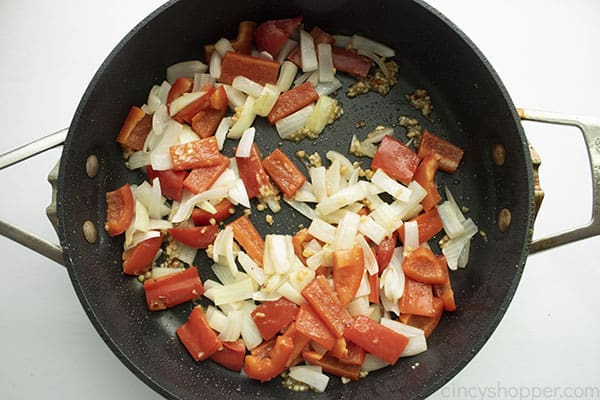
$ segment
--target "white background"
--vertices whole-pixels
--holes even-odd
[[[482,398],[477,391],[500,386],[506,389],[494,398],[515,398],[517,388],[552,387],[564,388],[600,385],[600,339],[600,320],[598,311],[600,270],[597,260],[600,237],[530,256],[514,300],[498,329],[471,363],[432,398]],[[64,268],[6,239],[0,238],[2,259],[0,293],[0,399],[54,398],[67,399],[153,399],[158,397],[122,365],[95,332],[79,304]],[[49,2],[22,0],[0,2],[0,153],[67,126],[92,75],[110,51],[133,26],[162,2],[156,0],[130,1],[115,0],[88,2],[60,0]],[[516,105],[600,117],[600,57],[597,52],[600,38],[600,1],[523,1],[431,0],[432,4],[457,24],[483,51],[503,80]],[[526,131],[542,157],[542,183],[548,194],[537,224],[536,237],[587,222],[591,213],[590,175],[583,143],[577,130],[526,124]],[[51,241],[57,240],[43,212],[51,196],[46,176],[60,155],[59,149],[0,173],[0,218],[34,231]]]

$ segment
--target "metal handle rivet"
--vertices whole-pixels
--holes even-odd
[[[83,234],[88,243],[93,244],[97,241],[97,230],[95,224],[91,221],[88,220],[83,223],[82,231],[83,229]]]
[[[93,178],[97,175],[99,168],[99,161],[97,156],[93,154],[87,158],[86,162],[86,166],[85,166],[88,177]]]
[[[508,209],[504,208],[499,212],[498,219],[498,227],[501,232],[506,232],[508,229],[511,223],[511,213]]]
[[[504,146],[500,144],[497,144],[493,146],[492,151],[492,157],[495,164],[499,166],[503,166],[505,162],[506,156],[506,151]]]

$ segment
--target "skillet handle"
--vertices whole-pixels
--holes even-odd
[[[546,123],[574,126],[580,129],[586,142],[592,175],[593,193],[592,199],[593,203],[591,220],[586,224],[561,233],[539,239],[532,242],[529,248],[529,252],[533,253],[594,236],[600,235],[600,120],[594,118],[526,109],[517,109],[518,114],[522,120],[528,120]]]
[[[0,235],[4,236],[49,258],[59,264],[64,266],[63,252],[60,246],[49,242],[32,233],[26,231],[19,227],[0,220]],[[0,155],[0,170],[8,167],[63,144],[66,138],[68,132],[67,128],[61,130],[4,154]],[[50,183],[58,177],[58,163],[50,174],[49,179]],[[56,222],[51,215],[51,211],[52,205],[47,210],[48,215],[55,228],[57,227]],[[55,204],[55,196],[56,194],[54,189],[53,194],[53,204]]]

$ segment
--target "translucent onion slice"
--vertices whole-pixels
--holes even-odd
[[[246,208],[251,208],[250,202],[244,182],[240,178],[236,178],[235,182],[229,189],[227,198],[235,205],[240,204]]]
[[[316,203],[317,199],[313,191],[311,182],[306,181],[296,192],[294,195],[294,200],[300,202],[305,202]]]
[[[281,139],[286,139],[292,136],[299,131],[304,128],[308,120],[308,119],[314,108],[314,105],[311,104],[277,121],[275,124],[276,129]]]
[[[242,158],[248,158],[250,155],[253,143],[254,143],[255,131],[255,127],[250,127],[244,131],[239,142],[236,152],[235,156]]]
[[[445,201],[437,206],[438,212],[443,225],[444,230],[450,238],[456,238],[461,235],[464,231],[464,227],[461,221],[462,212],[461,214],[449,201]]]
[[[324,392],[327,386],[329,381],[329,377],[321,372],[321,367],[317,366],[299,365],[290,368],[289,376],[294,379],[303,383],[311,387],[314,391],[319,392]]]
[[[390,365],[384,361],[370,353],[366,353],[364,362],[361,366],[361,371],[366,372],[372,372],[386,367]]]
[[[360,221],[360,217],[358,214],[354,213],[347,212],[344,217],[339,223],[336,229],[335,239],[334,244],[334,249],[339,250],[350,249],[354,247]]]
[[[413,250],[419,247],[419,233],[418,224],[416,220],[412,220],[404,223],[404,231],[405,233],[404,246],[407,251]]]
[[[307,218],[311,220],[315,218],[317,216],[316,215],[313,209],[307,204],[303,202],[298,201],[285,198],[284,197],[284,201],[293,208],[301,214],[305,216]]]
[[[333,243],[335,239],[336,233],[336,228],[319,218],[314,218],[309,226],[308,231],[312,236],[326,243]]]
[[[302,71],[305,72],[313,71],[317,70],[318,66],[318,62],[313,37],[309,33],[304,30],[300,30],[300,46],[302,62]]]
[[[234,139],[239,139],[245,130],[251,127],[253,123],[256,116],[254,112],[254,108],[255,98],[251,96],[247,96],[243,106],[236,121],[229,130],[227,137]]]
[[[313,189],[313,192],[318,202],[323,201],[327,196],[326,173],[327,171],[325,167],[321,166],[322,167],[311,167],[309,170],[309,174]]]
[[[224,117],[220,122],[216,130],[215,135],[219,149],[219,150],[223,150],[224,143],[226,139],[230,126],[231,122],[231,117]]]
[[[170,275],[175,273],[184,271],[186,269],[184,268],[177,268],[157,267],[153,267],[151,271],[152,280],[153,279],[157,279],[161,277]]]
[[[220,38],[215,44],[215,50],[218,52],[221,57],[225,57],[224,56],[227,51],[235,51],[231,43],[228,39],[224,38]]]
[[[188,61],[185,61],[174,64],[168,67],[166,71],[166,77],[169,84],[173,84],[177,78],[184,77],[189,78],[193,78],[195,73],[202,73],[208,71],[208,66],[200,61],[196,60],[192,60]]]
[[[247,301],[243,303],[242,308],[243,313],[242,320],[241,335],[248,350],[252,349],[259,345],[263,340],[262,336],[260,332],[256,326],[250,314],[254,309],[256,307],[253,302]]]
[[[424,331],[418,328],[407,325],[395,320],[393,320],[386,318],[382,318],[380,322],[385,327],[389,328],[402,335],[408,337],[409,341],[405,348],[401,354],[402,357],[412,356],[423,352],[427,350],[427,344]]]
[[[360,297],[357,297],[350,302],[347,307],[348,312],[353,316],[363,315],[367,316],[370,311],[368,296],[364,296]]]
[[[209,84],[213,85],[216,83],[216,79],[210,76],[210,74],[206,73],[196,73],[194,76],[194,83],[192,88],[192,92],[196,92],[201,90],[205,86]]]
[[[218,188],[216,189],[212,189],[195,195],[186,199],[182,199],[178,209],[172,219],[172,223],[177,223],[182,222],[188,219],[191,215],[193,209],[196,205],[201,203],[206,200],[211,201],[219,201],[227,196],[227,188]]]
[[[385,77],[389,79],[391,76],[391,74],[389,70],[381,58],[379,57],[374,53],[370,51],[362,49],[360,49],[356,52],[359,54],[367,57],[374,61],[377,65],[380,70],[381,70]]]
[[[130,156],[126,163],[128,169],[133,170],[144,167],[151,164],[150,153],[142,151],[136,151]]]
[[[153,115],[152,122],[152,129],[156,135],[161,135],[168,123],[171,119],[166,105],[162,104],[157,107],[157,109]]]
[[[349,159],[341,153],[333,150],[329,150],[326,154],[326,158],[332,162],[338,161],[340,165],[340,172],[342,176],[346,179],[350,179],[354,170],[353,166]]]
[[[316,206],[317,215],[326,215],[352,203],[360,201],[366,196],[360,184],[356,184],[347,187],[330,196],[322,201]]]
[[[209,64],[209,73],[211,77],[218,80],[220,78],[221,72],[222,56],[216,51],[214,51],[211,55],[211,56]]]
[[[242,312],[238,310],[235,310],[228,313],[227,318],[227,323],[225,327],[218,336],[221,341],[229,342],[237,340],[240,337],[242,325]]]
[[[294,49],[298,45],[298,41],[291,39],[287,39],[277,54],[275,59],[282,64],[283,64],[290,61],[285,60]],[[282,89],[282,91],[283,91],[288,89]],[[294,75],[295,77],[295,72]]]
[[[359,50],[361,49],[370,51],[380,56],[388,58],[395,56],[395,51],[391,48],[381,43],[377,42],[373,40],[360,35],[352,35],[352,47]]]
[[[263,90],[263,86],[252,80],[244,76],[239,75],[235,77],[232,82],[232,87],[248,95],[252,96],[256,98],[260,97]]]
[[[189,105],[203,96],[207,92],[201,91],[199,92],[195,92],[185,93],[179,97],[173,100],[169,106],[169,114],[171,117],[175,115],[184,108]]]
[[[335,72],[333,64],[331,45],[328,43],[319,43],[317,46],[318,60],[319,82],[332,82],[335,78]]]
[[[288,282],[286,280],[277,290],[278,294],[287,299],[298,305],[305,303],[304,298],[300,291],[299,291]]]
[[[387,231],[382,226],[378,224],[369,216],[361,216],[361,222],[359,226],[359,232],[366,236],[376,244],[378,245],[387,235]]]
[[[223,86],[227,96],[230,109],[234,111],[239,107],[241,107],[244,105],[247,96],[242,92],[236,89],[229,85],[224,84]]]
[[[320,82],[315,86],[315,90],[320,96],[324,95],[328,96],[332,94],[343,86],[341,81],[336,78],[334,78],[332,82]]]
[[[244,271],[259,285],[263,285],[265,282],[268,276],[259,265],[255,263],[253,259],[249,257],[245,252],[239,251],[237,257],[237,259],[241,266]]]
[[[383,190],[391,195],[395,198],[402,201],[408,201],[410,198],[411,192],[408,188],[387,175],[382,169],[377,169],[377,170],[371,179],[371,182],[377,185]]]
[[[290,61],[287,60],[282,62],[280,69],[278,80],[276,85],[282,93],[283,92],[289,90],[294,82],[295,77],[298,71],[298,67]]]
[[[205,294],[208,293],[214,298],[215,305],[219,306],[223,304],[228,304],[248,299],[251,299],[254,292],[252,282],[250,278],[246,278],[229,285],[224,285],[220,287],[216,287],[205,291]]]
[[[365,270],[363,270],[363,275],[360,282],[359,286],[355,294],[355,298],[368,296],[371,292],[370,284],[369,281],[368,276],[368,272]]]
[[[317,102],[306,123],[306,128],[311,132],[318,134],[322,133],[326,125],[332,121],[332,115],[337,103],[337,101],[327,96],[320,96]]]
[[[334,41],[334,46],[344,48],[352,44],[352,38],[351,36],[341,35],[333,35],[335,42]]]
[[[379,270],[377,260],[372,251],[369,245],[365,239],[362,235],[357,235],[356,239],[356,243],[363,249],[363,255],[365,270],[371,275],[377,274]]]
[[[280,90],[278,86],[267,83],[263,88],[260,96],[256,99],[254,107],[254,111],[258,116],[266,117],[271,111],[278,99],[280,94]]]

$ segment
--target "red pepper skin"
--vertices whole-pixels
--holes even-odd
[[[175,273],[155,279],[149,279],[145,280],[143,285],[146,297],[147,305],[150,311],[155,311],[167,309],[199,297],[205,292],[196,267],[189,267],[183,271]]]
[[[264,50],[273,56],[277,55],[277,54],[289,37],[296,29],[302,20],[302,16],[297,16],[299,17],[267,21],[259,25],[256,29],[254,33],[257,49],[260,51]]]
[[[310,82],[306,82],[298,86],[281,94],[267,117],[270,123],[273,124],[279,120],[318,100],[319,96],[318,94]]]
[[[195,307],[191,313],[187,322],[179,327],[176,331],[179,338],[195,361],[205,360],[210,357],[223,347],[222,343],[218,338],[214,330],[209,326],[204,313],[201,308]]]
[[[116,190],[106,193],[107,213],[105,225],[105,229],[110,236],[113,237],[125,232],[131,223],[134,215],[134,203],[133,194],[128,183]]]
[[[419,159],[415,153],[400,141],[388,135],[386,135],[378,147],[371,164],[371,170],[381,169],[389,176],[408,186],[411,181],[419,164]]]
[[[122,256],[123,262],[123,273],[136,276],[145,273],[150,267],[162,243],[162,234],[160,237],[150,238],[125,251]]]
[[[223,58],[219,82],[227,84],[231,84],[233,80],[236,76],[244,76],[262,85],[269,83],[276,84],[280,66],[278,62],[241,53],[229,51],[225,54]]]
[[[146,139],[152,127],[152,116],[145,113],[140,107],[132,106],[117,137],[117,142],[124,146],[137,151],[142,150]]]
[[[424,210],[428,211],[434,208],[438,204],[441,199],[435,180],[435,177],[441,156],[436,153],[434,153],[427,156],[422,160],[414,174],[414,180],[418,182],[427,192],[426,197],[422,200],[421,204]]]
[[[358,315],[350,329],[346,332],[345,337],[365,350],[390,364],[395,364],[408,343],[409,339],[405,336],[398,333],[393,330],[382,325],[363,315]]]

